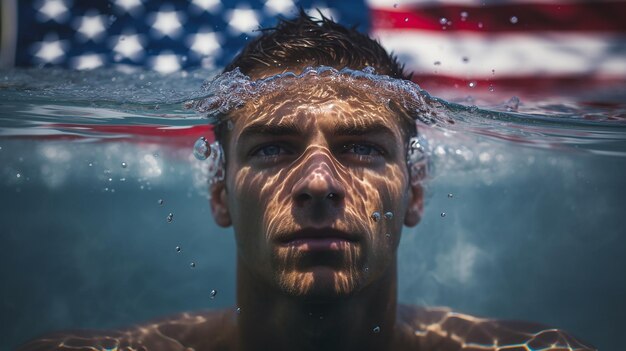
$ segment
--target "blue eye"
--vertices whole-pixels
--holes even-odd
[[[286,151],[279,145],[270,144],[259,148],[254,154],[258,156],[267,157],[271,157],[280,155]]]
[[[379,149],[374,146],[366,144],[358,144],[354,144],[346,145],[345,148],[346,152],[352,153],[359,156],[370,156],[381,155],[382,153]]]

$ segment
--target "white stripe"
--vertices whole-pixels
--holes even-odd
[[[1,34],[0,41],[0,69],[14,66],[17,35],[17,5],[16,0],[3,0],[0,4],[0,15],[2,16],[1,21],[2,25],[0,29]]]
[[[392,51],[406,67],[416,73],[439,74],[461,77],[486,78],[497,76],[508,76],[517,77],[533,75],[573,75],[586,74],[598,77],[626,77],[626,35],[566,33],[558,32],[545,32],[529,34],[491,34],[464,32],[442,34],[424,31],[388,30],[380,30],[372,33],[388,51]],[[463,62],[465,56],[469,61]]]
[[[412,8],[424,6],[424,7],[439,6],[448,6],[452,5],[461,6],[469,6],[473,7],[480,6],[493,6],[513,4],[572,4],[587,3],[592,4],[598,1],[586,0],[366,0],[368,6],[372,8],[394,8],[395,5],[399,10],[405,7],[410,7]],[[622,2],[625,0],[602,0],[602,2]]]

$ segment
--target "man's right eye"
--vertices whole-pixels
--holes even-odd
[[[283,147],[275,144],[269,144],[271,145],[266,145],[259,148],[253,153],[253,156],[269,157],[273,157],[281,155],[287,152],[286,151]]]

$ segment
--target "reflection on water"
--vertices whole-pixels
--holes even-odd
[[[177,312],[227,307],[234,311],[234,244],[231,231],[216,228],[209,214],[206,184],[209,170],[191,154],[196,139],[209,135],[205,120],[183,106],[183,101],[204,96],[199,87],[209,71],[165,78],[144,72],[126,76],[106,71],[79,72],[49,71],[44,81],[39,70],[0,73],[0,217],[2,221],[0,272],[7,283],[1,291],[1,350],[8,350],[33,337],[55,330],[85,328],[117,328]],[[520,99],[516,112],[509,96],[462,96],[449,103],[441,101],[437,123],[420,127],[420,137],[434,170],[427,184],[427,203],[421,225],[404,231],[399,250],[400,302],[429,306],[446,306],[471,314],[498,318],[536,321],[564,329],[604,350],[620,348],[623,305],[626,283],[620,278],[626,265],[623,216],[626,162],[626,107],[619,92]],[[519,336],[520,350],[540,349],[552,342],[574,351],[576,343],[549,329]],[[440,332],[437,326],[481,322],[462,315],[432,308],[433,321],[416,328],[418,337]],[[467,330],[487,337],[473,346],[498,351],[486,327]],[[201,324],[202,314],[188,314],[183,320]],[[127,347],[111,339],[103,340],[102,347]],[[394,215],[377,211],[378,221]],[[141,332],[136,329],[125,337],[140,338]],[[461,333],[455,342],[462,345],[466,339]]]

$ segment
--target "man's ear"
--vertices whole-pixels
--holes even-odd
[[[232,225],[228,204],[228,200],[226,187],[224,181],[218,181],[210,186],[210,203],[214,219],[217,224],[222,227],[228,227]]]
[[[423,211],[424,199],[423,200],[424,192],[421,182],[417,181],[418,182],[412,182],[409,186],[409,198],[406,211],[405,216],[404,224],[409,227],[413,227],[419,223],[421,219]]]

